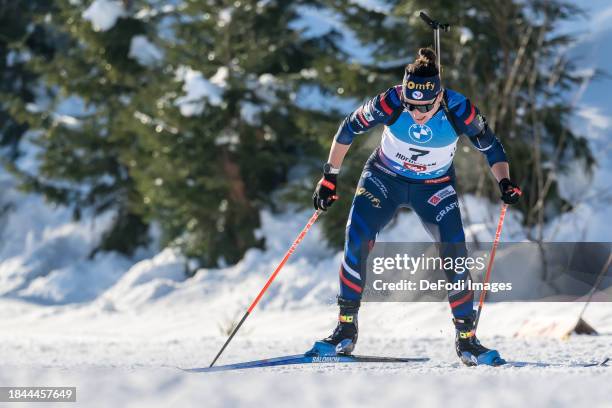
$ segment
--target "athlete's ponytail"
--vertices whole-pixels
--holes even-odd
[[[420,77],[429,77],[434,76],[439,74],[438,66],[437,68],[436,63],[436,56],[435,51],[430,48],[419,48],[417,56],[413,63],[407,65],[406,72]]]

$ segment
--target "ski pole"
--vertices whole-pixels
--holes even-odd
[[[212,362],[209,367],[212,367],[240,328],[246,319],[258,303],[279,272],[312,226],[320,215],[321,210],[317,210],[310,218],[307,224],[297,237],[289,249],[285,254],[280,263],[271,275],[264,286],[249,307],[236,327],[232,331],[230,335]]]
[[[486,290],[486,285],[489,281],[491,273],[495,255],[497,247],[499,243],[506,211],[508,206],[509,205],[504,203],[502,206],[497,227],[487,269],[485,276],[483,289],[482,290],[480,296],[477,314],[474,325],[474,333],[476,330],[482,310],[487,291]]]
[[[579,322],[581,320],[587,307],[590,303],[594,294],[599,287],[604,277],[612,262],[612,252],[608,258],[604,266],[598,276],[594,285],[591,289],[588,295],[588,298],[578,318]]]

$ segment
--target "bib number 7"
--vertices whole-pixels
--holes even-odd
[[[410,157],[410,160],[415,161],[417,161],[419,157],[421,157],[426,155],[431,152],[430,151],[413,148],[409,148],[409,151],[416,153],[414,154]]]

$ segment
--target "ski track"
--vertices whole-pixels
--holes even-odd
[[[482,403],[505,407],[514,407],[518,405],[563,407],[589,404],[590,407],[610,407],[609,385],[612,380],[612,367],[579,368],[567,367],[484,367],[470,368],[462,366],[452,353],[452,343],[446,339],[370,339],[360,345],[360,353],[383,349],[385,355],[428,355],[433,359],[427,363],[391,364],[329,364],[277,367],[215,373],[185,373],[173,366],[194,367],[207,366],[221,339],[217,338],[183,341],[178,340],[160,341],[141,339],[137,341],[85,338],[74,340],[64,338],[28,339],[20,350],[18,339],[8,339],[3,336],[0,353],[3,363],[0,372],[0,384],[8,385],[77,386],[78,405],[93,407],[124,406],[196,406],[205,401],[207,407],[290,403],[295,406],[330,406],[424,404],[428,406],[465,406]],[[519,343],[520,352],[504,352],[507,358],[564,364],[590,360],[595,350],[603,345],[607,337],[594,338],[575,338],[564,344],[554,340],[530,342],[529,347]],[[237,341],[222,363],[300,352],[297,347],[278,342],[250,341]],[[499,349],[518,349],[514,340],[495,338]]]
[[[91,307],[57,308],[41,317],[37,307],[2,300],[0,322],[0,383],[4,386],[77,386],[77,406],[98,407],[227,406],[280,405],[289,402],[294,406],[364,406],[379,405],[472,406],[478,403],[512,408],[518,405],[563,407],[568,406],[610,407],[610,385],[612,381],[612,367],[577,367],[573,364],[595,362],[612,353],[612,333],[598,336],[572,336],[566,341],[553,338],[518,338],[501,335],[486,335],[486,323],[480,338],[485,345],[495,345],[507,360],[554,364],[550,366],[502,367],[464,367],[454,354],[452,331],[442,326],[435,335],[432,331],[417,332],[407,323],[401,333],[393,330],[388,337],[380,330],[373,330],[377,307],[369,307],[370,315],[364,313],[364,323],[357,350],[357,354],[414,357],[426,356],[432,359],[424,363],[389,364],[385,363],[296,365],[210,373],[186,373],[178,368],[206,367],[225,340],[225,334],[202,335],[201,325],[214,325],[214,319],[202,318],[194,308],[183,314],[174,310],[175,319],[162,315],[155,309],[138,312],[98,314]],[[270,336],[273,326],[267,324],[262,331],[252,326],[264,324],[266,315],[277,322],[291,313],[261,313],[229,346],[217,364],[225,364],[302,353],[318,337],[328,333],[310,322],[331,320],[317,313],[309,319],[303,318],[304,331],[293,330],[294,322],[275,329],[287,334]],[[393,309],[382,305],[379,309],[386,313]],[[440,322],[446,321],[448,316],[440,316]]]

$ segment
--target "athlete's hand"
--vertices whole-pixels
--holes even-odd
[[[501,198],[504,203],[509,204],[516,204],[522,194],[521,189],[514,183],[507,178],[504,178],[499,181],[499,185],[501,193]]]
[[[313,195],[313,202],[315,210],[321,210],[325,211],[339,198],[336,194],[336,190],[337,174],[332,174],[324,173],[320,181],[318,182]]]

